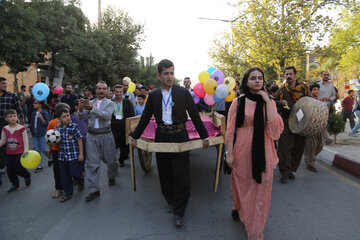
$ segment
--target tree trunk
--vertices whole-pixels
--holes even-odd
[[[18,80],[16,76],[17,74],[17,72],[14,72],[14,91],[17,95],[18,91]]]

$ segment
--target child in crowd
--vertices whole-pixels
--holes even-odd
[[[61,108],[56,114],[59,118],[60,122],[56,129],[60,132],[61,136],[60,148],[58,156],[58,160],[60,171],[60,176],[63,188],[65,192],[65,196],[61,198],[60,202],[64,202],[72,198],[73,193],[73,189],[72,178],[76,180],[78,184],[78,191],[82,191],[84,188],[84,182],[83,178],[81,174],[81,167],[79,163],[84,160],[83,151],[82,135],[81,134],[80,129],[75,123],[71,122],[71,119],[69,110],[65,108]]]
[[[307,164],[307,169],[313,172],[318,172],[318,171],[315,166],[315,158],[322,150],[325,143],[325,131],[313,135],[309,137],[306,137],[305,144],[304,156],[306,164]],[[318,99],[318,98],[320,91],[320,85],[316,83],[312,84],[309,88],[311,95],[314,99]]]
[[[8,177],[12,185],[7,192],[10,193],[16,191],[19,187],[19,181],[18,176],[24,177],[26,186],[30,186],[31,180],[30,173],[21,165],[20,160],[22,154],[29,149],[27,132],[25,127],[17,123],[18,118],[17,113],[15,110],[10,109],[4,112],[5,119],[9,124],[3,128],[0,143],[0,147],[6,144],[6,154],[5,158]]]
[[[35,151],[37,151],[41,156],[41,152],[43,152],[47,157],[48,151],[48,149],[46,144],[45,137],[49,120],[49,113],[43,109],[44,105],[44,102],[39,101],[35,100],[33,104],[35,110],[32,112],[30,122],[30,127],[33,139],[34,147]],[[43,170],[42,161],[42,159],[38,167],[36,168],[35,173],[37,173]],[[50,160],[48,164],[50,167],[52,163]]]
[[[83,149],[84,161],[82,161],[81,166],[82,172],[84,172],[84,165],[86,158],[86,144],[87,128],[88,116],[82,119],[80,119],[78,114],[79,108],[79,99],[74,100],[74,104],[75,112],[71,114],[71,121],[79,126],[82,136],[83,145]]]
[[[145,106],[145,102],[146,96],[143,94],[141,94],[137,96],[138,98],[138,105],[136,105],[134,112],[135,112],[135,116],[142,115],[142,113],[144,110]]]
[[[60,146],[55,144],[53,145],[48,143],[50,147],[49,154],[49,156],[52,156],[53,165],[53,169],[55,184],[55,192],[50,196],[55,199],[60,197],[63,193],[63,189],[61,181],[59,165],[58,160],[58,156],[60,148]],[[57,113],[63,108],[65,108],[70,111],[70,107],[68,104],[64,103],[58,103],[54,109],[54,119],[50,121],[47,130],[48,131],[52,129],[56,129],[56,127],[60,122],[60,121],[56,114]]]

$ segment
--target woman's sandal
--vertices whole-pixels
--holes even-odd
[[[65,196],[60,199],[61,204],[62,203],[72,198],[72,195],[67,195],[69,196]]]
[[[54,199],[55,199],[59,198],[62,194],[62,191],[60,190],[56,190],[55,193],[54,193],[50,196]]]

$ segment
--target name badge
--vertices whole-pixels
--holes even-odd
[[[116,119],[118,120],[122,120],[124,118],[120,115],[116,115]]]

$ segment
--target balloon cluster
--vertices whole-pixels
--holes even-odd
[[[126,91],[133,93],[135,91],[136,87],[136,85],[132,82],[130,78],[126,76],[126,77],[123,78],[123,82],[124,81],[128,82],[128,90]]]
[[[195,85],[192,93],[191,93],[196,104],[200,101],[200,98],[203,98],[206,104],[210,106],[225,100],[226,102],[230,102],[234,99],[236,95],[233,89],[236,83],[234,78],[230,77],[225,77],[223,72],[211,66],[207,71],[200,72],[199,77],[200,82]]]

